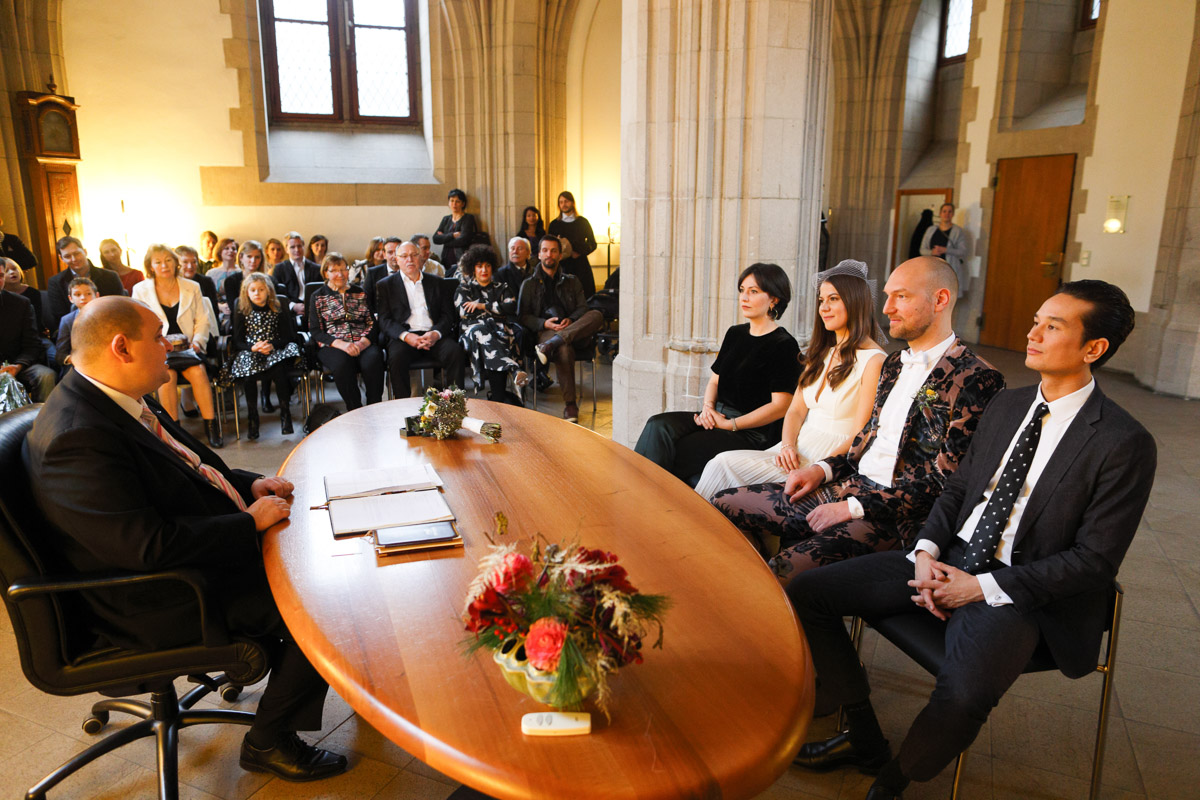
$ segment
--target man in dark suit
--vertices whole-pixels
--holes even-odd
[[[167,380],[166,352],[170,349],[158,317],[142,305],[125,297],[97,298],[80,312],[72,330],[74,368],[54,392],[38,416],[27,442],[26,460],[38,504],[53,526],[45,534],[72,567],[84,573],[109,569],[152,571],[185,566],[202,570],[232,632],[258,639],[267,645],[272,670],[251,728],[243,742],[240,765],[249,770],[269,772],[289,781],[315,780],[344,772],[347,759],[304,743],[294,731],[319,729],[327,686],[291,638],[272,599],[261,558],[259,534],[289,516],[292,487],[287,481],[229,469],[217,456],[175,424],[148,396]],[[151,648],[188,644],[198,629],[199,611],[191,593],[156,586],[151,590],[133,588],[90,593],[87,599],[97,618],[96,634],[125,646]]]
[[[397,249],[405,241],[399,237],[391,236],[384,240],[385,263],[368,268],[368,277],[369,287],[367,287],[368,301],[372,309],[376,309],[375,288],[379,282],[390,275],[399,273],[400,265]]]
[[[806,631],[823,692],[847,712],[848,732],[801,748],[797,764],[818,770],[849,763],[881,774],[867,796],[869,800],[896,799],[911,780],[930,780],[971,744],[991,710],[1028,663],[1039,642],[1044,642],[1062,673],[1076,678],[1094,671],[1111,598],[1113,580],[1140,521],[1153,481],[1157,455],[1153,436],[1098,388],[1091,372],[1113,355],[1134,326],[1134,313],[1121,289],[1101,281],[1068,282],[1042,305],[1029,332],[1026,365],[1040,373],[1041,385],[1002,392],[987,409],[960,467],[948,481],[911,551],[870,554],[799,574],[786,588]],[[928,705],[917,715],[894,760],[870,705],[868,680],[843,624],[843,615],[882,616],[902,613],[931,614],[945,622],[946,656]]]
[[[0,230],[0,258],[7,258],[16,262],[24,272],[37,266],[37,258],[17,235]],[[0,217],[0,228],[2,228],[4,220]]]
[[[72,308],[69,298],[68,289],[70,282],[77,277],[88,278],[96,285],[101,296],[122,296],[127,295],[118,275],[113,271],[92,265],[80,240],[71,236],[64,236],[57,241],[56,246],[60,257],[67,268],[50,277],[47,284],[52,319],[46,321],[51,330],[57,330],[60,321]]]
[[[457,317],[453,304],[453,282],[421,272],[419,247],[407,241],[396,248],[400,270],[381,280],[376,286],[376,308],[380,326],[384,332],[393,394],[395,398],[409,397],[411,393],[409,365],[424,355],[429,354],[443,366],[448,385],[464,386],[466,354],[454,335]]]
[[[0,291],[0,362],[5,364],[0,370],[13,376],[29,391],[34,402],[44,402],[54,387],[56,377],[54,371],[44,364],[45,349],[35,326],[35,317],[32,305],[25,297],[6,291]]]
[[[306,318],[305,305],[305,291],[307,283],[318,283],[322,281],[319,265],[305,257],[305,241],[300,233],[294,231],[287,234],[285,245],[290,260],[280,262],[272,269],[272,279],[275,281],[278,293],[288,298],[291,310],[299,317],[302,327]]]

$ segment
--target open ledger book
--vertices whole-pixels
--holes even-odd
[[[326,477],[328,508],[335,538],[371,532],[376,535],[377,549],[381,554],[387,554],[462,545],[462,541],[453,524],[455,518],[439,488],[443,481],[429,465],[418,465],[415,469],[410,467],[388,470],[372,470]]]

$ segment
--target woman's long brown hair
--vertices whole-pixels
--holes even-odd
[[[818,380],[824,367],[824,358],[829,351],[836,346],[838,364],[829,371],[827,382],[831,389],[837,388],[853,371],[856,361],[856,352],[860,344],[871,339],[875,327],[873,299],[866,281],[853,275],[837,274],[829,277],[821,283],[831,283],[846,308],[848,335],[840,346],[837,345],[836,333],[826,329],[818,313],[815,317],[813,331],[805,357],[805,366],[799,380],[800,389]],[[818,293],[817,304],[818,311],[821,304]]]

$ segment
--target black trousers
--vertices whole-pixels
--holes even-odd
[[[748,429],[735,432],[717,429],[707,430],[694,421],[695,414],[691,412],[665,412],[652,416],[646,423],[634,450],[671,472],[694,487],[708,461],[720,452],[749,449],[762,450],[773,444],[760,428]]]
[[[1008,604],[994,607],[978,601],[954,610],[946,624],[946,655],[928,703],[915,718],[901,746],[898,756],[903,773],[912,780],[925,781],[936,776],[973,742],[991,710],[1027,665],[1040,639],[1037,623]],[[867,701],[871,689],[843,621],[843,616],[883,616],[903,613],[929,615],[928,611],[913,604],[914,590],[906,584],[914,575],[914,566],[901,551],[890,551],[860,556],[799,573],[786,587],[810,644],[814,665],[827,699],[840,705]]]
[[[463,389],[465,381],[465,372],[467,360],[466,352],[458,341],[452,337],[442,337],[428,350],[420,350],[398,340],[393,340],[388,343],[388,353],[387,357],[393,396],[397,398],[406,398],[411,396],[410,364],[431,357],[440,364],[445,373],[446,386],[453,385]]]
[[[372,404],[381,402],[384,384],[384,366],[382,350],[376,345],[371,345],[357,357],[351,356],[343,351],[331,346],[321,347],[317,352],[318,359],[331,373],[348,410],[360,408],[363,404],[357,382],[357,374],[362,373],[366,391],[366,403]]]

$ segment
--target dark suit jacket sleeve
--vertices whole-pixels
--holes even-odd
[[[70,334],[74,319],[70,320],[64,318],[60,323],[56,339],[56,352],[55,356],[57,363],[61,366],[66,366],[66,361],[70,354],[71,350],[71,341]]]
[[[108,270],[101,272],[93,270],[92,278],[97,285],[100,296],[129,296],[121,282],[120,278],[116,273]]]
[[[49,295],[50,309],[52,317],[50,327],[56,329],[63,316],[70,312],[71,307],[66,289],[69,278],[67,274],[71,270],[64,270],[51,277],[47,284]]]
[[[586,294],[581,282],[577,277],[571,275],[559,285],[559,293],[566,305],[572,309],[569,313],[571,321],[578,321],[588,310],[586,303]]]
[[[536,334],[544,328],[545,317],[541,315],[540,309],[536,308],[536,302],[535,295],[539,292],[533,283],[537,277],[536,273],[523,282],[518,293],[518,304],[517,313],[520,325]]]
[[[1011,598],[1017,611],[1028,613],[1053,601],[1110,586],[1138,527],[1152,487],[1156,465],[1156,445],[1152,436],[1138,425],[1105,447],[1104,458],[1091,482],[1091,497],[1076,520],[1060,509],[1056,515],[1074,535],[1069,547],[992,573],[1001,589]],[[1026,538],[1045,535],[1045,531],[1033,529]],[[1035,543],[1020,541],[1016,548],[1031,547]],[[1052,510],[1044,509],[1043,520]]]
[[[15,235],[6,233],[3,239],[3,248],[5,257],[11,258],[24,270],[28,270],[37,266],[38,262],[35,255],[30,251],[20,238]]]
[[[405,288],[401,282],[402,278],[391,276],[376,284],[376,296],[378,324],[388,340],[400,340],[409,330],[408,318],[410,314]]]
[[[131,457],[130,448],[137,447],[118,429],[89,426],[68,429],[55,437],[46,452],[39,476],[39,493],[54,500],[44,508],[53,523],[79,540],[96,558],[119,569],[149,571],[186,566],[219,566],[259,557],[254,520],[247,512],[166,519],[161,516],[146,492],[144,477],[133,468],[138,459]],[[250,473],[233,472],[235,488],[245,486]]]
[[[286,296],[288,302],[298,302],[294,299],[298,296],[296,292],[297,287],[296,282],[295,272],[291,261],[282,261],[273,267],[271,275],[277,287],[277,292]]]
[[[14,315],[15,319],[5,321],[6,338],[10,337],[4,349],[8,351],[7,356],[12,363],[21,365],[23,367],[42,362],[43,347],[36,328],[32,304],[25,298],[9,293],[4,299],[5,312]]]
[[[434,323],[433,329],[439,333],[441,338],[453,338],[454,327],[458,320],[457,312],[454,306],[454,291],[451,287],[452,283],[457,287],[457,280],[450,281],[427,275],[422,277],[422,285],[430,287],[425,293],[430,313]],[[429,301],[432,294],[433,302]]]

